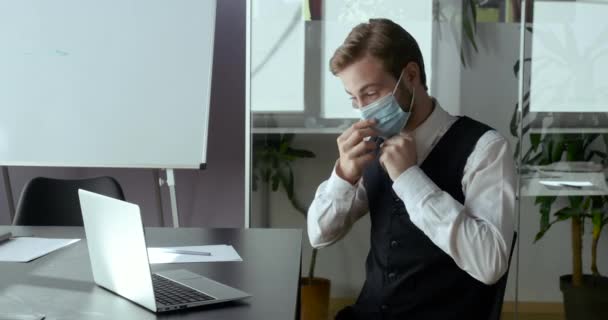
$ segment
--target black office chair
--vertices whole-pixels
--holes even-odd
[[[500,279],[497,284],[498,289],[489,319],[492,320],[500,320],[501,316],[504,299],[509,271],[512,258],[517,238],[517,232],[514,232],[512,244],[509,257],[508,264],[508,268],[506,272]]]
[[[82,179],[68,180],[37,177],[28,182],[22,191],[13,222],[13,225],[42,226],[82,226],[83,222],[78,194],[78,189],[83,189],[94,192],[118,199],[124,200],[124,195],[121,187],[115,179],[110,177],[98,177],[86,179]]]

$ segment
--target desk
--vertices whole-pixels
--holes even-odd
[[[186,269],[250,293],[254,297],[220,306],[207,306],[184,311],[157,315],[94,284],[83,229],[79,227],[30,227],[0,226],[0,232],[12,231],[14,235],[31,235],[55,238],[82,238],[80,242],[29,263],[16,263],[0,262],[0,313],[43,313],[50,319],[72,319],[76,320],[91,319],[221,319],[267,319],[271,320],[294,319],[297,315],[301,254],[301,231],[288,229],[194,229],[146,228],[147,246],[221,244],[231,244],[243,258],[243,262],[229,262],[151,265],[153,272],[175,269]]]

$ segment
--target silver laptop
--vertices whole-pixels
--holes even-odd
[[[79,196],[93,275],[96,284],[144,307],[154,312],[170,311],[246,298],[248,294],[186,270],[175,270],[151,274],[143,226],[138,205],[79,189]]]

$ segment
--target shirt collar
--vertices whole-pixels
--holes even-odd
[[[414,131],[415,138],[419,164],[423,161],[442,136],[457,119],[457,117],[451,115],[443,109],[435,98],[432,98],[434,107],[431,113],[424,122],[419,125]]]

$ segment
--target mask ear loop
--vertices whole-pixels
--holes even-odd
[[[415,99],[415,88],[412,88],[412,95],[410,105],[408,112],[410,112],[412,111]],[[393,90],[392,95],[394,96],[399,85],[403,75],[403,71],[401,72],[396,85],[394,89]]]
[[[415,87],[412,88],[411,100],[409,109],[408,113],[412,114],[411,113],[411,111],[412,111],[415,99]],[[403,75],[403,71],[402,71],[399,78],[396,86],[395,87],[393,91],[393,97],[397,89],[401,79]],[[408,118],[404,124],[403,126],[404,128],[407,124],[407,121],[408,123],[410,117],[408,117]]]
[[[400,76],[399,76],[397,84],[396,83],[394,90],[393,88],[392,95],[394,95],[395,94],[397,89],[399,85],[403,75],[403,70],[400,74]]]
[[[412,94],[411,101],[409,109],[408,113],[409,111],[411,114],[411,110],[412,111],[415,99],[415,87],[413,87],[412,90]]]

